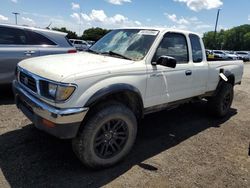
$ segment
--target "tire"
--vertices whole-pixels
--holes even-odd
[[[76,155],[85,166],[95,169],[109,167],[121,161],[128,154],[132,147],[135,141],[137,132],[137,122],[135,116],[132,111],[121,103],[113,103],[111,102],[98,108],[90,116],[85,124],[84,124],[77,137],[72,140],[72,148]]]
[[[228,83],[224,83],[219,91],[216,96],[213,97],[208,100],[209,108],[210,110],[213,114],[214,115],[218,117],[223,117],[228,114],[229,111],[231,107],[233,99],[234,93],[232,84]]]

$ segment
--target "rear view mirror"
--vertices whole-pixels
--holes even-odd
[[[158,65],[167,66],[165,67],[175,68],[177,63],[176,59],[172,57],[168,56],[161,56],[157,59],[156,64]]]

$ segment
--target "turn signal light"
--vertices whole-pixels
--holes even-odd
[[[49,128],[52,128],[56,126],[54,123],[45,119],[42,119],[42,124]]]

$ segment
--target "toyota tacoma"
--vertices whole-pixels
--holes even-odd
[[[101,168],[113,165],[125,158],[131,149],[135,141],[137,133],[137,125],[145,115],[164,109],[171,108],[190,101],[200,99],[206,100],[212,112],[219,117],[225,116],[229,111],[232,103],[234,86],[241,83],[243,72],[243,61],[207,61],[204,45],[200,36],[192,32],[171,29],[145,28],[125,28],[112,30],[97,42],[85,52],[74,54],[55,55],[33,58],[21,61],[16,68],[16,78],[13,82],[13,87],[17,107],[32,121],[37,128],[62,139],[72,139],[72,146],[73,150],[82,163],[91,168]]]

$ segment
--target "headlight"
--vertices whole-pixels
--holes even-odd
[[[72,95],[76,88],[76,86],[69,84],[60,84],[52,83],[45,81],[41,81],[40,83],[41,95],[51,100],[53,100],[57,102],[62,102],[66,100]]]
[[[75,89],[75,86],[64,86],[58,85],[56,95],[56,101],[64,101],[68,99],[73,93]]]
[[[48,83],[48,92],[49,96],[50,96],[54,99],[56,99],[56,97],[57,85],[56,84]]]

